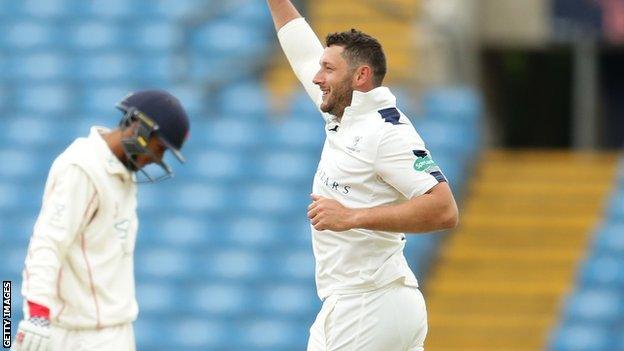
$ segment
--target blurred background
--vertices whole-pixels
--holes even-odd
[[[167,89],[182,100],[192,119],[191,136],[184,150],[189,163],[175,168],[178,177],[163,183],[139,186],[140,226],[135,261],[140,316],[135,325],[138,350],[218,350],[285,351],[305,349],[308,330],[320,306],[314,286],[314,262],[305,210],[324,136],[321,118],[292,75],[277,42],[265,0],[2,0],[0,10],[0,278],[13,281],[13,331],[21,318],[20,275],[31,231],[38,212],[47,171],[56,155],[95,124],[114,127],[121,115],[113,106],[131,90],[153,87]],[[388,84],[398,97],[399,107],[409,116],[452,185],[461,207],[461,226],[454,232],[408,236],[405,253],[420,281],[428,304],[430,331],[426,350],[569,351],[624,351],[624,158],[621,153],[624,131],[624,0],[316,0],[295,2],[320,36],[355,27],[380,38],[389,59]]]

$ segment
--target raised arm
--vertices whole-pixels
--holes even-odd
[[[317,107],[321,105],[322,95],[320,88],[313,83],[313,79],[320,67],[319,61],[323,53],[324,48],[316,35],[308,24],[289,0],[267,0],[275,25],[279,41],[284,52],[295,74],[304,87],[306,91]]]
[[[276,30],[278,31],[286,24],[294,19],[302,17],[298,11],[294,6],[289,0],[267,0],[269,7],[270,11],[272,15]]]

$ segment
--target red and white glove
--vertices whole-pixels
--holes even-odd
[[[48,351],[49,347],[50,330],[49,311],[47,307],[28,301],[28,303],[30,318],[26,320],[22,320],[19,324],[15,340],[11,349],[13,351]]]

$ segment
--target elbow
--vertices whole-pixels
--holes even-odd
[[[455,202],[447,207],[444,211],[440,211],[444,214],[439,217],[439,229],[444,230],[453,229],[457,227],[459,222],[459,216],[458,209]]]
[[[442,223],[443,229],[453,229],[457,227],[459,223],[459,217],[457,208],[446,216]]]

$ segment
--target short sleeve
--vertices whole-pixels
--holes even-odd
[[[402,194],[409,199],[424,194],[440,182],[447,182],[445,177],[435,162],[421,139],[410,125],[398,125],[388,129],[382,137],[379,143],[377,157],[375,163],[375,168],[378,176]]]

